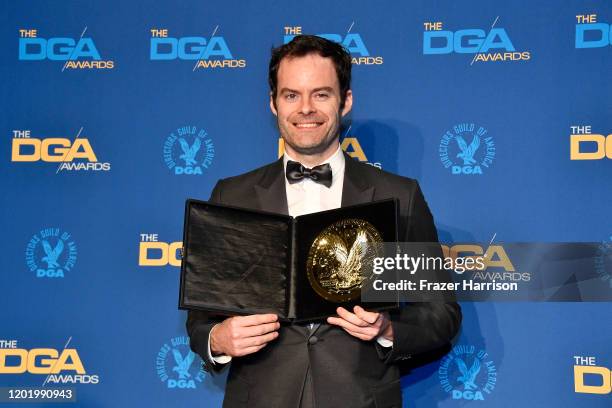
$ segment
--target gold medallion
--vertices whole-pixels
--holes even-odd
[[[372,269],[373,258],[379,255],[380,245],[383,241],[380,234],[372,224],[364,220],[354,218],[338,221],[324,229],[315,239],[309,250],[306,270],[309,281],[316,293],[327,300],[337,302],[344,302],[353,300],[359,297],[363,283],[368,277],[363,275]]]

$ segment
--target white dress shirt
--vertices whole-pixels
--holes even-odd
[[[293,217],[316,212],[338,208],[341,206],[342,192],[344,178],[345,158],[339,145],[336,152],[328,159],[321,164],[329,163],[332,171],[332,183],[329,188],[322,184],[316,182],[309,178],[305,178],[298,182],[291,184],[285,176],[285,185],[289,215]],[[288,160],[295,161],[286,151],[283,157],[285,172]]]
[[[289,215],[293,217],[316,212],[338,208],[341,206],[344,177],[345,163],[345,157],[339,145],[335,153],[321,164],[329,163],[332,170],[332,183],[329,188],[322,184],[316,182],[309,178],[305,178],[291,185],[285,176],[285,185]],[[219,356],[212,356],[210,349],[210,338],[208,344],[208,352],[211,360],[217,363],[223,364],[227,363],[231,360],[230,356],[223,355]],[[390,347],[394,344],[392,341],[379,336],[376,341],[383,347]],[[283,159],[285,172],[288,160],[296,161],[285,151]]]

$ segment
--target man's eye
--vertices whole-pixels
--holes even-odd
[[[293,101],[293,100],[297,99],[297,94],[293,93],[289,93],[285,95],[285,99],[289,101]]]
[[[329,96],[329,94],[327,93],[317,93],[316,95],[317,99],[327,99]]]

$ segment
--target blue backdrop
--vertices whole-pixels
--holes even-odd
[[[611,238],[612,112],[611,86],[612,7],[609,1],[511,1],[314,2],[246,1],[123,2],[116,1],[4,2],[1,7],[2,97],[0,103],[2,135],[2,267],[0,277],[0,386],[74,387],[80,406],[220,406],[226,378],[201,372],[199,356],[189,367],[188,375],[179,375],[178,363],[189,356],[184,322],[187,314],[177,309],[179,272],[176,250],[180,245],[185,198],[207,199],[216,180],[258,167],[279,157],[278,132],[268,106],[267,67],[270,49],[297,33],[320,34],[343,43],[354,56],[354,109],[343,125],[344,148],[356,159],[419,180],[444,242],[601,241],[605,250]],[[425,365],[402,379],[406,406],[425,407],[492,406],[610,406],[611,331],[609,303],[463,303],[464,322],[454,350],[444,359]],[[457,380],[459,359],[469,366],[481,361],[475,389],[468,390]],[[605,374],[583,376],[588,392],[575,392],[574,365],[588,365]],[[461,138],[477,149],[471,162],[459,158]],[[185,153],[198,145],[194,164]],[[610,277],[604,270],[601,285],[610,285]]]

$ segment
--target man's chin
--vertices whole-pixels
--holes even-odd
[[[285,142],[291,149],[298,154],[302,155],[309,156],[319,155],[327,151],[332,144],[337,140],[335,138],[328,143],[324,143],[313,145],[299,145],[292,143]]]

